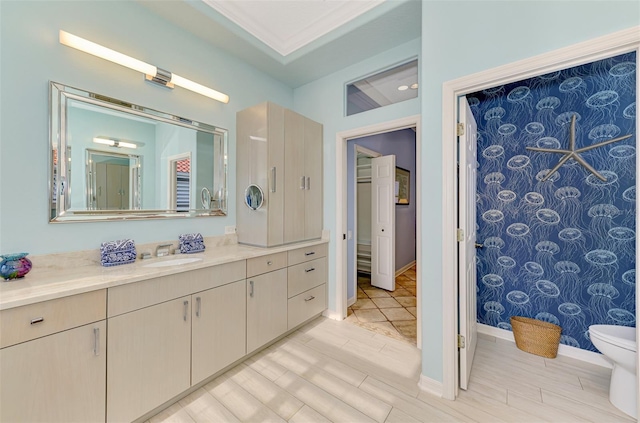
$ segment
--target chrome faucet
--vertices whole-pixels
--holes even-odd
[[[170,254],[170,247],[173,245],[170,243],[166,244],[161,244],[157,246],[156,251],[156,255],[157,257],[161,257],[166,256]]]

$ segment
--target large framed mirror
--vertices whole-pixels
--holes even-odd
[[[49,216],[50,222],[93,221],[156,218],[178,218],[227,215],[227,162],[228,134],[227,130],[53,82],[50,82],[51,155]]]

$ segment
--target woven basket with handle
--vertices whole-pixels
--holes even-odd
[[[517,348],[533,354],[548,358],[556,358],[557,352],[562,330],[560,326],[550,323],[530,318],[518,316],[512,316],[510,319]]]

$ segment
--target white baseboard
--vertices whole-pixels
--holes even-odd
[[[400,275],[412,267],[416,264],[416,262],[415,260],[402,267],[401,269],[397,270],[396,269],[395,275],[396,277]]]
[[[443,383],[436,381],[421,374],[418,386],[421,390],[425,392],[438,397],[441,398],[443,394]]]
[[[613,366],[602,354],[566,345],[560,344],[558,350],[558,355],[560,355],[576,359],[585,362],[607,368],[611,369]],[[478,333],[479,333],[516,343],[512,332],[508,330],[498,328],[484,324],[478,324]]]
[[[354,304],[357,300],[357,294],[356,296],[349,298],[348,301],[347,307],[349,307]]]

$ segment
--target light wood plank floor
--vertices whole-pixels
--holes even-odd
[[[282,340],[247,360],[150,419],[147,423],[168,422],[381,422],[633,422],[608,402],[607,394],[610,370],[562,357],[550,360],[519,351],[513,343],[485,336],[480,337],[468,392],[462,390],[457,401],[447,401],[420,391],[417,386],[421,367],[420,351],[409,344],[347,323],[318,318]]]

